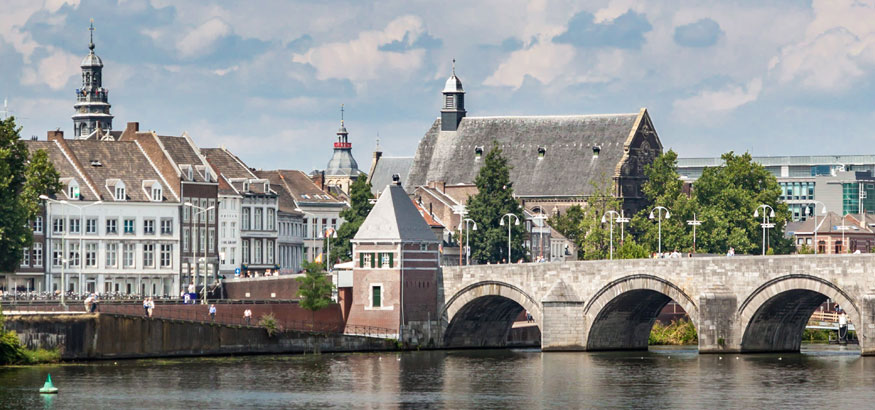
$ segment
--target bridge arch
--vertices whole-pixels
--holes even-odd
[[[808,320],[818,307],[829,298],[839,304],[846,313],[851,323],[858,325],[862,323],[859,309],[855,300],[837,285],[828,280],[811,275],[793,274],[771,279],[754,290],[739,306],[738,311],[740,330],[743,334],[740,348],[744,352],[766,352],[799,351],[801,347],[801,337]]]
[[[646,350],[651,329],[656,318],[664,306],[673,300],[685,310],[698,332],[699,326],[699,314],[697,305],[685,291],[670,281],[652,275],[638,274],[623,277],[613,281],[600,289],[586,305],[584,311],[587,325],[586,350]]]
[[[514,321],[523,310],[529,311],[538,327],[543,323],[540,304],[524,290],[512,284],[500,281],[482,281],[465,286],[448,299],[442,313],[442,317],[446,317],[447,325],[444,335],[444,345],[448,347],[495,347],[504,346]]]

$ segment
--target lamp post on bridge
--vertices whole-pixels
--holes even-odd
[[[475,232],[477,229],[477,225],[475,221],[469,218],[466,218],[463,220],[465,227],[466,242],[465,249],[465,257],[466,265],[470,265],[470,254],[469,237],[470,233],[469,224],[473,224],[472,228]]]
[[[601,223],[605,223],[609,221],[610,223],[610,260],[614,259],[613,258],[613,226],[615,219],[619,219],[621,215],[617,212],[613,210],[609,210],[601,217]]]
[[[508,264],[512,263],[511,260],[511,230],[512,228],[510,222],[512,217],[516,219],[514,225],[518,226],[520,222],[519,217],[511,213],[507,213],[501,217],[500,222],[500,226],[504,226],[505,224],[504,220],[506,216],[508,220],[508,257],[507,262]]]
[[[817,255],[819,246],[817,238],[817,232],[818,228],[817,221],[817,215],[816,208],[819,203],[822,207],[821,214],[826,214],[827,210],[826,206],[822,201],[812,200],[806,203],[814,204],[813,208],[806,207],[804,213],[807,215],[812,215],[814,218],[813,236],[814,244],[814,254]]]
[[[661,249],[661,223],[663,211],[665,212],[665,219],[670,219],[670,213],[668,209],[662,206],[656,206],[651,211],[649,215],[649,219],[655,219],[654,211],[657,211],[658,227],[658,252],[660,255],[662,254]]]
[[[692,220],[686,220],[687,224],[693,227],[693,253],[697,252],[696,251],[696,227],[701,225],[703,221],[697,220],[696,215],[694,212],[694,216]]]
[[[762,249],[762,254],[764,257],[766,250],[766,235],[767,229],[774,227],[774,223],[769,223],[769,218],[774,218],[775,214],[774,209],[770,206],[766,204],[762,204],[755,210],[754,217],[759,217],[759,210],[763,208],[763,222],[760,224],[763,230]],[[767,214],[765,209],[769,209],[769,213]]]
[[[620,240],[621,247],[624,243],[624,227],[625,223],[629,223],[630,222],[630,218],[624,216],[624,211],[622,210],[619,212],[621,213],[620,217],[616,218],[616,222],[618,222],[621,226],[621,242]]]

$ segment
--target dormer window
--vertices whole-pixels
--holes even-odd
[[[264,183],[263,188],[263,192],[268,193],[270,191],[269,188],[269,183]]]
[[[250,185],[248,181],[244,182],[243,183],[243,191],[245,192],[249,192],[250,188]]]
[[[601,148],[601,147],[597,145],[592,147],[593,157],[594,158],[598,158]]]
[[[193,179],[193,169],[189,164],[186,169],[186,176],[188,181],[192,181]]]
[[[155,183],[152,187],[151,191],[151,195],[152,201],[160,202],[162,199],[162,189],[160,185]]]
[[[483,152],[483,147],[481,146],[476,146],[474,150],[475,154],[475,160],[479,160],[482,156]]]
[[[122,201],[126,200],[126,189],[125,184],[121,181],[119,181],[115,184],[114,189],[114,199],[117,201]]]
[[[77,200],[80,199],[80,188],[78,184],[75,180],[73,180],[69,183],[68,187],[68,191],[67,194],[68,198]]]

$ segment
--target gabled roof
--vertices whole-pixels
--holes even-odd
[[[441,120],[437,119],[420,142],[404,187],[410,192],[416,187],[431,181],[441,181],[449,185],[473,183],[486,156],[496,141],[511,167],[510,174],[516,196],[553,196],[590,195],[593,190],[591,182],[597,179],[613,177],[619,169],[628,145],[639,130],[654,137],[647,147],[662,149],[645,108],[637,113],[597,115],[540,116],[466,117],[462,119],[457,131],[441,131]],[[477,159],[477,150],[482,150],[481,159]],[[539,158],[539,149],[544,149],[543,157]],[[594,147],[599,150],[598,157],[594,156]]]
[[[206,182],[205,174],[210,171],[210,167],[205,158],[201,156],[197,149],[189,139],[185,136],[164,136],[156,135],[167,154],[180,171],[184,180],[188,180],[187,175],[187,170],[189,166],[193,167],[192,172],[193,182]]]
[[[399,175],[402,181],[406,180],[414,159],[413,157],[380,157],[377,161],[377,163],[369,177],[369,181],[372,186],[371,190],[374,195],[378,195],[383,188],[392,183],[392,176],[395,174]]]
[[[421,242],[440,242],[423,218],[419,211],[400,185],[391,184],[385,188],[370,213],[360,227],[354,238],[356,242],[384,241]]]
[[[847,234],[873,234],[873,229],[869,226],[875,222],[872,217],[867,215],[863,217],[859,215],[848,214],[843,217],[831,211],[824,216],[818,215],[816,228],[819,235],[832,234],[841,234],[844,226],[844,232]],[[794,235],[812,235],[815,228],[815,218],[812,217],[794,227]],[[864,227],[861,227],[861,219],[866,219],[863,222]]]
[[[267,175],[267,173],[275,172],[281,177],[285,187],[286,187],[296,203],[307,203],[344,204],[344,202],[330,195],[324,191],[307,175],[303,172],[298,170],[277,170],[273,171],[258,171],[259,175]]]
[[[225,148],[202,148],[201,152],[217,170],[220,173],[229,179],[241,178],[250,179],[257,178],[255,174],[237,157]]]
[[[302,215],[303,214],[295,209],[299,209],[289,188],[280,172],[275,170],[269,171],[264,171],[260,170],[255,172],[259,177],[269,180],[271,185],[271,189],[278,193],[278,203],[279,211],[286,213],[298,215]]]

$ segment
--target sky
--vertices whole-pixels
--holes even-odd
[[[165,136],[187,133],[202,147],[226,146],[253,168],[323,169],[329,160],[344,103],[346,124],[359,168],[367,172],[378,137],[385,156],[413,156],[419,141],[439,114],[442,89],[456,58],[456,72],[464,84],[468,116],[630,113],[647,107],[664,147],[673,149],[682,157],[717,156],[730,150],[768,155],[875,154],[875,83],[875,0],[675,1],[612,0],[596,1],[535,0],[433,1],[407,0],[372,1],[304,0],[292,1],[46,0],[5,0],[0,24],[0,95],[23,126],[22,135],[45,137],[46,131],[59,128],[71,136],[74,93],[80,82],[80,62],[87,53],[89,19],[94,18],[96,52],[104,61],[104,79],[118,131],[131,121]]]

